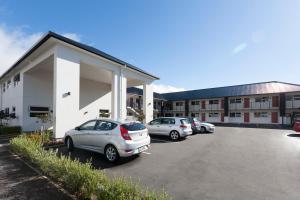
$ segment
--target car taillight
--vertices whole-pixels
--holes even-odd
[[[121,135],[122,136],[124,140],[131,140],[131,138],[129,134],[127,129],[121,125],[120,127],[120,131]]]
[[[183,124],[179,126],[181,127],[179,128],[187,128],[187,126]]]

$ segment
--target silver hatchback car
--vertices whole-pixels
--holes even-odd
[[[161,135],[169,136],[172,140],[177,140],[192,134],[192,131],[190,122],[186,118],[174,117],[161,117],[163,118],[159,118],[155,119],[146,125],[150,134]]]
[[[101,153],[105,155],[106,159],[111,162],[115,162],[121,157],[128,157],[133,155],[138,154],[146,150],[150,147],[150,137],[148,133],[148,129],[144,125],[139,122],[123,122],[115,121],[108,119],[99,119],[95,120],[91,120],[65,133],[64,141],[68,149],[72,151],[73,147]]]

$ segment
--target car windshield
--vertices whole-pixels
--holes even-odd
[[[147,128],[142,124],[137,122],[130,122],[132,123],[127,123],[122,125],[123,127],[129,131],[134,131],[143,130]]]
[[[200,122],[198,118],[193,118],[193,121],[196,122]]]

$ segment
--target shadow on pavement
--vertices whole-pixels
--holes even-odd
[[[121,158],[118,162],[114,163],[112,163],[108,162],[104,156],[102,154],[90,151],[79,149],[75,149],[72,151],[68,151],[68,149],[64,146],[62,146],[58,148],[58,153],[59,155],[70,156],[70,158],[74,160],[77,159],[81,162],[83,163],[87,162],[91,162],[93,167],[94,167],[97,169],[103,169],[110,168],[131,162],[139,157],[139,155],[137,155],[125,158]]]
[[[300,134],[289,134],[286,136],[293,137],[300,137]]]

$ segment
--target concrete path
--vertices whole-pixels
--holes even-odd
[[[0,140],[5,142],[0,143],[0,199],[10,200],[12,199],[21,200],[25,199],[38,200],[53,200],[72,199],[62,192],[56,187],[52,184],[46,179],[39,175],[34,171],[15,156],[11,154],[10,155],[8,143],[4,143],[9,141],[3,137]]]

